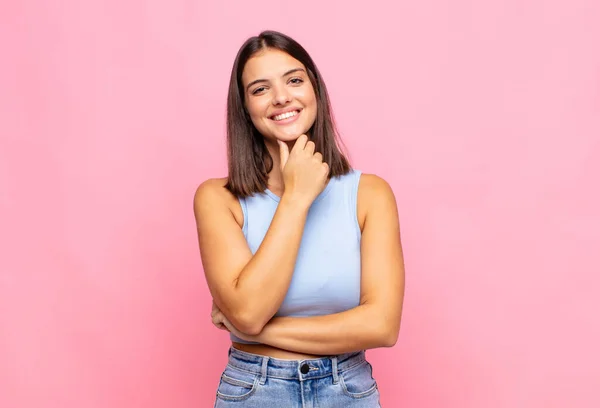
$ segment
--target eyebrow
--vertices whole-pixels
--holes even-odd
[[[282,76],[283,77],[284,77],[295,72],[301,71],[303,72],[307,72],[302,68],[294,68],[285,72]],[[251,82],[247,85],[246,90],[247,90],[252,86],[258,83],[263,82],[267,82],[267,80],[265,79],[258,79]]]

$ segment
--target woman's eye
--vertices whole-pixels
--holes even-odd
[[[257,94],[261,92],[265,89],[264,87],[261,87],[257,88],[254,90],[252,92],[253,96],[255,94]]]
[[[289,81],[295,84],[299,84],[303,82],[304,81],[300,78],[293,78]]]

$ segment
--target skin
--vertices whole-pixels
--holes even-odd
[[[268,49],[256,55],[247,62],[242,74],[242,82],[245,89],[245,107],[256,129],[263,135],[268,150],[273,158],[279,158],[281,146],[278,142],[286,143],[289,152],[292,148],[299,136],[307,133],[315,120],[317,111],[317,102],[316,95],[303,64],[286,53],[276,50]],[[298,119],[288,125],[279,125],[269,118],[274,114],[282,110],[288,110],[298,108],[300,112]],[[283,194],[283,187],[282,171],[272,171],[269,175],[269,189],[279,196]],[[274,170],[280,169],[280,161],[274,161]]]
[[[264,137],[274,162],[273,170],[269,175],[269,189],[282,198],[263,242],[256,253],[252,255],[242,234],[243,214],[238,200],[224,188],[226,178],[208,180],[200,185],[195,195],[194,206],[201,254],[208,285],[213,297],[212,320],[217,327],[231,332],[243,339],[263,343],[259,345],[233,344],[236,348],[253,353],[286,359],[301,359],[395,345],[399,332],[404,292],[404,266],[396,201],[392,189],[382,178],[371,174],[363,174],[360,179],[357,203],[358,222],[361,230],[361,305],[344,312],[316,317],[273,317],[283,300],[289,286],[307,214],[311,203],[326,185],[328,168],[306,135],[316,116],[317,102],[314,91],[302,64],[282,51],[264,50],[249,60],[244,68],[242,79],[245,89],[245,105],[252,122]],[[273,114],[291,108],[300,109],[300,116],[293,122],[284,126],[272,121]]]

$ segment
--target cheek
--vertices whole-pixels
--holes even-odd
[[[304,97],[304,104],[306,107],[310,107],[311,109],[316,110],[317,104],[317,99],[315,93],[312,91],[307,91]]]
[[[316,95],[313,89],[309,87],[304,87],[300,89],[298,89],[298,93],[295,95],[297,99],[301,100],[305,105],[312,105],[316,104]]]
[[[265,103],[255,99],[249,103],[246,104],[246,110],[248,114],[253,121],[261,118],[264,117],[265,113],[266,105]]]
[[[309,106],[314,109],[316,109],[317,103],[317,101],[315,93],[312,91],[310,91],[306,93],[305,100],[305,105]]]

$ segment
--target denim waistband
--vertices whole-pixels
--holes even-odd
[[[337,383],[338,373],[352,368],[366,361],[365,351],[362,351],[312,359],[292,360],[286,360],[245,352],[230,346],[229,353],[228,365],[233,368],[260,375],[261,382],[263,383],[267,377],[295,380],[304,380],[320,378],[333,375],[334,383]]]

